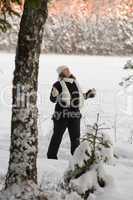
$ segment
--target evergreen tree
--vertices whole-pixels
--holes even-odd
[[[66,190],[67,192],[71,194],[75,191],[81,198],[82,199],[87,200],[89,195],[95,191],[99,187],[105,187],[108,181],[108,177],[109,177],[106,173],[104,166],[105,165],[109,164],[110,162],[113,158],[113,144],[110,136],[104,131],[108,128],[104,128],[103,126],[104,125],[99,123],[99,113],[97,117],[97,121],[93,126],[89,125],[88,130],[86,134],[82,139],[80,146],[76,149],[75,153],[70,162],[70,163],[69,167],[64,176],[64,181],[62,184],[62,188]],[[82,186],[82,182],[83,180],[83,184]]]

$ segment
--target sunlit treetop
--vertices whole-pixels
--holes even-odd
[[[0,31],[6,32],[5,31],[10,28],[11,28],[11,26],[9,22],[8,21],[7,16],[19,15],[17,16],[19,16],[21,12],[21,5],[23,4],[23,0],[0,0]]]
[[[11,24],[9,22],[7,18],[10,16],[16,15],[19,16],[22,14],[24,6],[25,1],[29,4],[29,6],[33,8],[33,7],[35,8],[39,6],[41,1],[41,0],[0,0],[0,31],[5,32],[10,28],[11,28]],[[49,3],[55,0],[47,0],[48,2]]]
[[[76,18],[89,17],[96,15],[98,17],[114,17],[114,18],[119,20],[120,18],[129,17],[133,17],[133,0],[116,0],[112,1],[98,0],[49,0],[47,1],[52,3],[48,5],[50,5],[49,8],[49,15],[54,15],[54,16],[63,14],[66,15],[71,16]],[[8,23],[7,16],[17,14],[17,15],[22,13],[23,11],[24,4],[25,0],[0,0],[0,31],[5,31],[12,26]],[[32,6],[37,7],[38,3],[42,1],[40,0],[27,0],[27,3]]]

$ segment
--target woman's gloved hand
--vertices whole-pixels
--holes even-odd
[[[96,95],[96,89],[95,88],[88,90],[88,92],[86,94],[86,99],[90,98],[94,98]]]
[[[52,95],[53,97],[57,97],[59,94],[59,92],[54,86],[52,90]]]

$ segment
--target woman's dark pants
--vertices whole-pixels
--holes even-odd
[[[54,122],[54,132],[52,136],[50,144],[48,150],[47,157],[50,159],[57,159],[57,156],[58,152],[62,139],[64,133],[66,129],[67,128],[68,128],[71,144],[71,154],[73,155],[76,148],[79,146],[80,142],[80,118],[60,118],[59,120],[55,119],[53,120]]]

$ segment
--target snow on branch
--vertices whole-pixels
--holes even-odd
[[[109,180],[109,176],[106,173],[105,168],[104,170],[105,165],[108,165],[113,158],[113,143],[109,135],[104,132],[107,128],[101,127],[103,126],[99,124],[99,115],[98,113],[96,123],[92,126],[88,126],[88,131],[85,136],[81,139],[81,143],[80,145],[76,150],[74,155],[71,159],[70,162],[69,167],[64,176],[64,181],[62,184],[63,189],[65,189],[68,193],[72,194],[70,193],[76,192],[81,198],[82,199],[87,199],[89,195],[95,191],[99,187],[104,187],[108,184]]]

